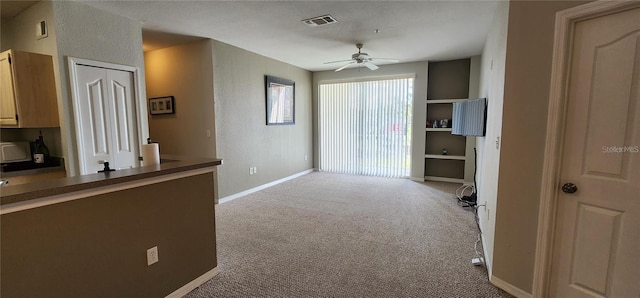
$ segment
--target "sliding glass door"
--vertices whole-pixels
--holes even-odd
[[[350,82],[320,83],[319,88],[318,104],[319,108],[319,171],[389,177],[408,177],[410,172],[411,122],[414,82],[414,77],[396,77],[392,78]]]

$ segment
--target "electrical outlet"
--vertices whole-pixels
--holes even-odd
[[[159,261],[158,250],[157,246],[155,246],[147,250],[147,260],[148,266],[158,262]]]
[[[257,167],[254,167],[253,170],[254,174],[257,174]]]
[[[250,167],[249,174],[252,175],[254,174],[253,169],[253,167]]]
[[[496,144],[496,150],[499,150],[500,146],[500,137],[498,137],[500,136],[496,137],[495,146]]]
[[[305,154],[304,156],[304,160],[307,161],[308,159],[308,155]]]
[[[207,137],[211,137],[211,130],[206,129],[208,130],[206,130],[206,135]]]

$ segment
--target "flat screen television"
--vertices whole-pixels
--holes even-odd
[[[486,98],[480,98],[478,99],[471,99],[453,103],[452,124],[452,134],[464,136],[485,136],[486,132],[486,123],[487,103]]]

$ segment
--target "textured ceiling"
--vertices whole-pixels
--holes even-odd
[[[480,54],[496,9],[496,2],[490,1],[82,1],[89,5],[140,21],[143,25],[145,48],[152,49],[200,38],[211,38],[312,71],[336,68],[340,65],[327,65],[323,62],[348,59],[357,51],[355,43],[364,43],[363,51],[373,57],[384,58],[396,58],[403,62],[456,59]],[[330,13],[339,23],[317,27],[308,27],[301,20]]]

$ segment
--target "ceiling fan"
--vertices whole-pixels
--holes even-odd
[[[375,70],[379,68],[373,61],[379,61],[383,60],[391,62],[399,62],[399,59],[383,58],[372,58],[366,53],[360,52],[363,45],[359,43],[355,45],[358,49],[358,53],[353,54],[351,60],[342,60],[323,63],[328,64],[344,62],[349,62],[334,71],[338,72],[352,65],[361,64],[365,66],[371,70]]]

